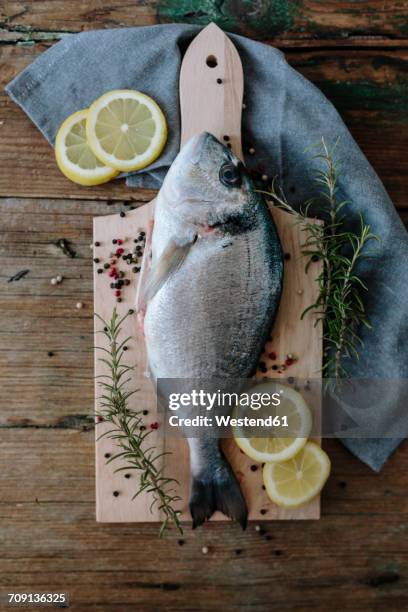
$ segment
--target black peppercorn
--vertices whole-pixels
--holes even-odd
[[[95,258],[93,259],[94,263],[99,263],[100,259],[99,261],[99,258]]]
[[[100,267],[97,271],[98,274],[102,274],[103,273],[103,269],[101,268]]]
[[[94,244],[95,247],[99,247],[100,246],[100,242],[96,241]]]
[[[123,211],[120,212],[120,217],[123,217],[121,218],[125,217],[126,213]]]

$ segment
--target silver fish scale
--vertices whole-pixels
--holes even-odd
[[[263,210],[259,204],[259,223],[251,230],[231,236],[216,231],[201,238],[193,245],[181,267],[171,275],[148,305],[144,324],[147,341],[149,364],[155,378],[199,378],[208,380],[214,377],[242,378],[249,377],[254,371],[264,344],[268,337],[278,304],[281,290],[281,257],[279,244],[274,226],[266,216],[270,213]],[[153,239],[153,254],[156,247]]]

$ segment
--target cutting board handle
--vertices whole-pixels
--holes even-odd
[[[196,36],[189,46],[182,61],[180,76],[181,141],[181,147],[194,135],[206,131],[211,133],[225,144],[230,144],[233,151],[239,158],[243,159],[241,139],[241,120],[244,82],[242,64],[238,53],[234,45],[219,27],[212,22]]]

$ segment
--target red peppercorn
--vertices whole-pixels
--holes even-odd
[[[120,256],[124,253],[124,249],[122,248],[118,248],[116,251],[116,256]]]
[[[269,353],[268,357],[272,360],[276,360],[277,356],[275,352],[273,351]]]
[[[285,365],[287,366],[291,366],[294,362],[294,359],[292,358],[287,358],[285,361]]]
[[[150,428],[153,430],[157,430],[159,427],[159,423],[157,422],[155,422],[150,424]]]
[[[115,292],[115,296],[118,297],[121,295],[121,291],[120,290],[116,290]]]
[[[122,239],[118,239],[117,242],[118,245],[122,245],[123,244],[123,240]]]

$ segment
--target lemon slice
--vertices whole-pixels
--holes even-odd
[[[330,461],[326,453],[316,444],[312,442],[307,442],[303,449],[294,457],[286,461],[277,463],[266,463],[263,470],[263,480],[267,493],[271,500],[281,507],[292,508],[300,506],[312,500],[322,489],[330,473]]]
[[[164,147],[167,137],[167,127],[165,118],[161,110],[154,100],[138,91],[130,90],[114,90],[103,95],[90,106],[87,124],[87,136],[90,147],[96,156],[105,164],[122,171],[131,171],[143,168],[153,162],[160,154]]]
[[[301,394],[290,387],[276,382],[268,382],[256,386],[250,393],[267,393],[270,397],[275,393],[279,394],[280,402],[279,406],[268,406],[258,413],[250,408],[244,413],[251,418],[261,417],[265,418],[266,413],[277,417],[279,425],[273,428],[273,436],[268,437],[266,430],[264,437],[250,437],[251,429],[246,437],[242,437],[243,428],[233,428],[234,439],[242,451],[252,459],[259,462],[284,461],[296,455],[306,443],[312,427],[312,419],[311,412]],[[279,436],[286,432],[290,432],[291,436]],[[242,416],[242,407],[235,413]],[[283,426],[284,421],[286,416],[287,427]]]
[[[68,117],[61,126],[57,134],[55,144],[55,152],[57,164],[62,173],[68,178],[74,182],[82,185],[89,186],[101,184],[108,181],[119,174],[117,170],[106,166],[97,159],[87,144],[86,131],[86,122],[88,113],[87,109],[76,112]]]

